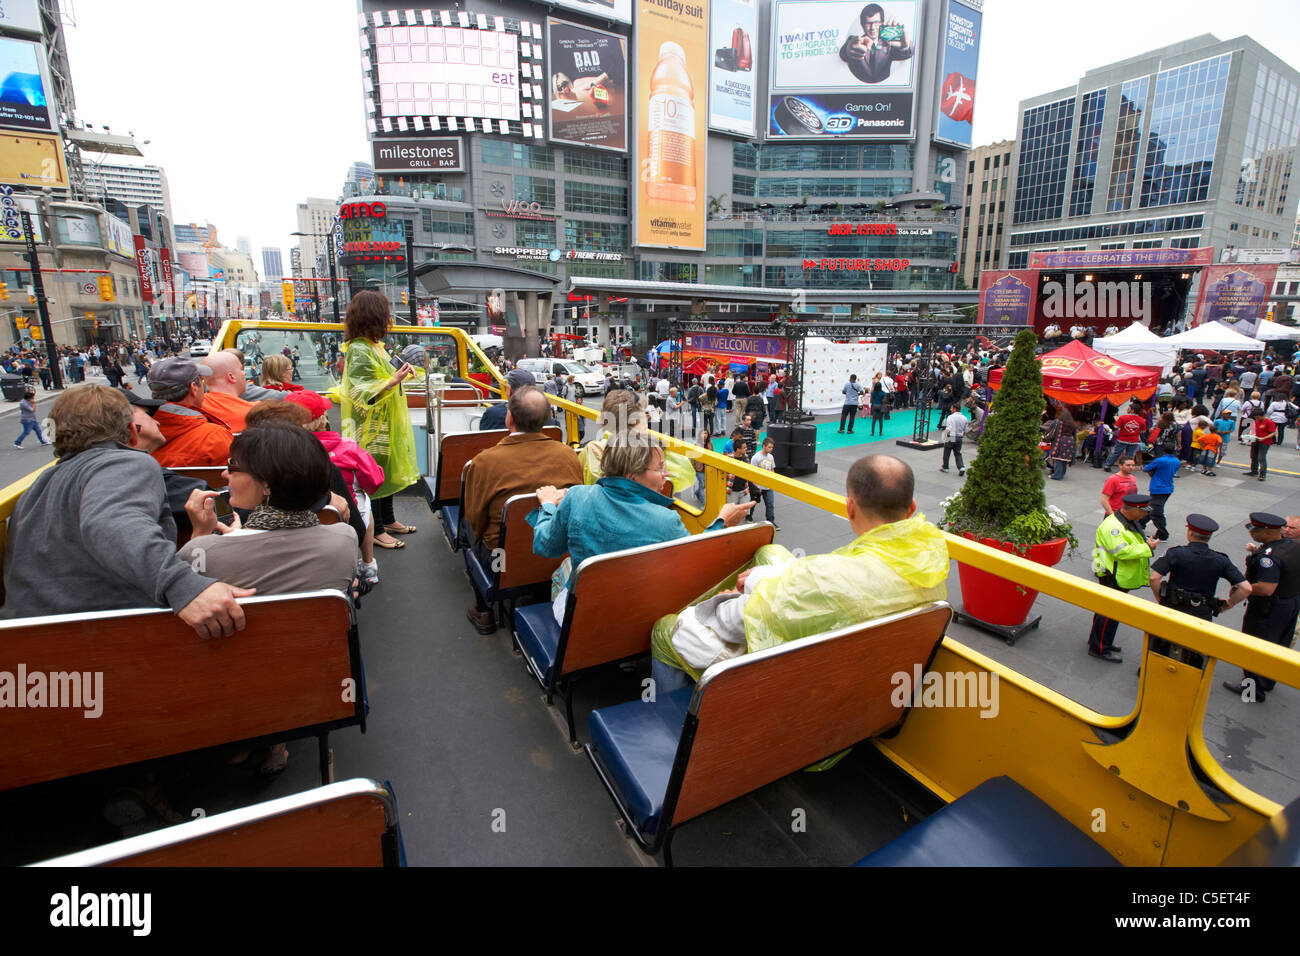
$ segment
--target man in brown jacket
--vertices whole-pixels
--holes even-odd
[[[550,406],[543,392],[533,385],[513,390],[507,406],[506,424],[509,434],[496,445],[477,454],[466,477],[465,496],[465,517],[474,533],[478,558],[486,564],[492,560],[489,551],[499,547],[502,509],[510,496],[532,493],[545,484],[563,488],[582,483],[582,474],[577,455],[567,446],[544,436],[541,432],[550,416]],[[476,606],[468,611],[469,619],[483,635],[495,632],[494,614],[476,590]]]

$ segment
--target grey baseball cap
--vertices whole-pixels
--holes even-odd
[[[507,376],[506,380],[508,387],[512,390],[516,390],[526,386],[536,386],[536,379],[532,372],[522,369],[517,368],[510,371]]]
[[[188,358],[173,357],[156,361],[149,369],[147,380],[151,391],[155,398],[170,399],[182,397],[195,380],[202,376],[207,377],[213,375],[211,369]]]

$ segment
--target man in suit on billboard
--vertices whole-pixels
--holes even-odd
[[[904,27],[894,18],[886,23],[883,8],[877,3],[870,3],[863,8],[860,17],[862,35],[851,33],[840,50],[840,56],[855,77],[865,83],[879,83],[888,79],[893,62],[910,58],[914,55],[914,46],[907,39]]]

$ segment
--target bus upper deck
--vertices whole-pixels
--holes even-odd
[[[1259,832],[1296,794],[1269,787],[1226,759],[1205,731],[1218,662],[1230,663],[1300,688],[1300,654],[961,538],[947,536],[950,557],[1002,575],[1064,606],[1103,613],[1143,633],[1173,641],[1208,658],[1203,670],[1147,650],[1133,699],[1124,707],[1074,699],[1053,686],[1041,663],[983,640],[953,625],[919,665],[943,681],[997,688],[997,707],[927,706],[919,695],[900,726],[828,716],[831,728],[864,739],[837,768],[819,773],[782,773],[691,821],[674,847],[678,863],[851,863],[903,834],[906,820],[955,801],[997,778],[1008,777],[1116,861],[1139,866],[1217,865]],[[439,496],[435,481],[398,500],[399,520],[420,527],[403,551],[383,560],[381,585],[361,602],[354,632],[339,624],[340,647],[351,650],[369,709],[280,726],[251,719],[222,745],[271,740],[278,733],[333,727],[333,753],[291,742],[290,770],[271,783],[194,756],[149,768],[182,817],[230,810],[314,786],[322,764],[338,778],[363,776],[392,781],[409,862],[416,864],[628,864],[644,858],[611,822],[616,810],[589,761],[569,746],[565,704],[573,707],[579,741],[593,744],[591,715],[640,698],[647,670],[643,656],[619,654],[624,665],[590,669],[563,694],[545,691],[527,670],[537,660],[506,627],[489,639],[475,634],[463,611],[471,599],[462,554],[453,553],[426,504]],[[412,422],[421,430],[421,473],[435,477],[443,444],[472,431],[480,400],[460,393],[445,401],[453,378],[483,384],[476,391],[498,396],[502,382],[492,365],[459,330],[396,327],[390,345],[423,344],[430,357],[428,399],[411,401]],[[5,820],[38,819],[7,842],[10,862],[31,862],[111,841],[104,825],[67,826],[69,816],[85,819],[115,765],[111,756],[92,774],[34,775],[0,794]],[[763,479],[793,516],[782,539],[813,553],[845,543],[844,498],[832,489],[758,471],[721,454],[693,452],[705,468],[705,503],[675,502],[685,526],[697,536],[722,508],[728,473]],[[226,325],[217,344],[255,354],[298,347],[303,385],[325,392],[333,385],[340,326],[266,322]],[[596,616],[617,631],[656,581],[641,576]],[[578,420],[596,418],[594,408],[553,398],[568,436],[578,436]],[[828,485],[855,451],[847,449],[822,471]],[[7,520],[24,482],[5,491],[0,513]],[[146,619],[113,636],[125,650]],[[712,693],[744,678],[723,670]],[[745,777],[724,761],[710,775]],[[0,671],[15,671],[20,661],[3,656]],[[28,753],[55,742],[36,739],[25,745]],[[690,799],[689,775],[675,781]],[[367,733],[349,729],[358,713]],[[767,667],[792,666],[776,654]],[[761,748],[745,760],[764,764]],[[698,592],[717,582],[700,576]],[[0,722],[19,712],[0,710]]]

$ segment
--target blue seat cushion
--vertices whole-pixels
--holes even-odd
[[[694,690],[692,685],[658,697],[652,702],[638,700],[593,711],[589,718],[590,745],[622,799],[636,827],[645,835],[654,835],[660,822],[667,789],[685,718]]]
[[[442,506],[441,512],[445,535],[454,550],[459,549],[459,535],[460,511],[459,504],[446,504]]]
[[[486,602],[490,603],[496,600],[496,594],[493,584],[493,575],[482,561],[474,548],[464,548],[465,561],[471,582],[474,587]]]
[[[554,670],[561,630],[554,618],[551,603],[543,602],[515,608],[515,630],[522,649],[541,676],[544,685],[549,684]]]
[[[438,478],[435,476],[423,476],[425,496],[431,510],[436,512],[439,508],[437,497],[437,492]]]
[[[859,862],[857,866],[1119,866],[1118,862],[1098,844],[1028,790],[1004,775],[988,780]]]

